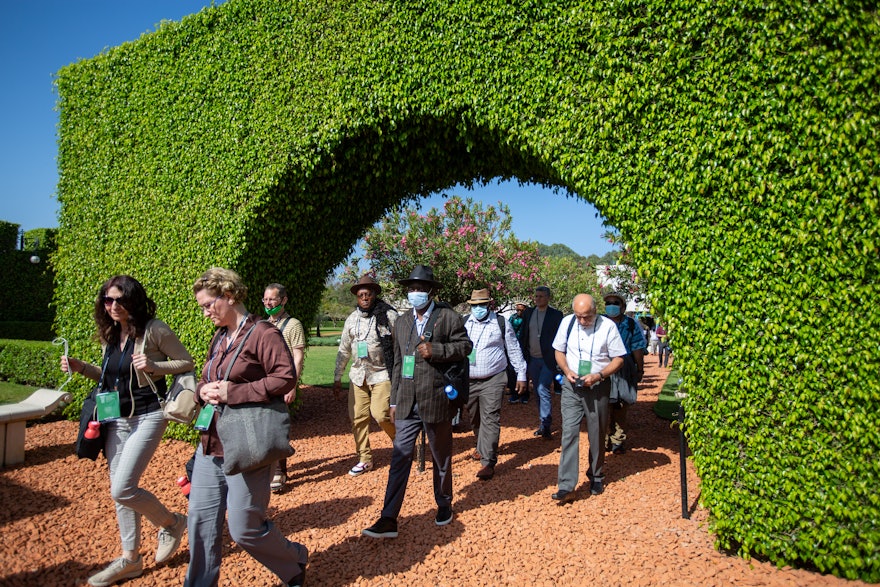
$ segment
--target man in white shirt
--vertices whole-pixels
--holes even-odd
[[[604,491],[604,439],[609,423],[610,376],[623,366],[623,357],[627,352],[616,325],[612,320],[598,315],[594,299],[586,294],[577,294],[572,303],[573,314],[562,320],[553,342],[557,364],[563,373],[561,406],[562,424],[561,454],[558,472],[558,491],[551,496],[560,504],[572,502],[579,472],[579,441],[581,420],[586,416],[589,445],[590,465],[587,472],[592,496],[600,494]]]
[[[472,312],[465,322],[465,328],[473,344],[473,349],[469,356],[470,395],[467,405],[473,431],[477,441],[476,450],[472,457],[481,461],[482,467],[476,476],[483,481],[492,478],[496,464],[500,432],[500,414],[507,378],[508,358],[516,373],[516,394],[522,393],[526,390],[527,366],[514,330],[503,317],[499,318],[494,311],[488,310],[492,300],[487,289],[473,290],[469,303]]]

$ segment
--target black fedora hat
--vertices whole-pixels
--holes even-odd
[[[425,265],[416,265],[407,279],[400,280],[399,283],[404,286],[407,287],[414,282],[417,281],[425,282],[431,284],[432,288],[440,288],[440,283],[434,280],[433,268]]]

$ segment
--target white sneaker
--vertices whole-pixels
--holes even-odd
[[[371,463],[358,462],[349,472],[349,476],[358,476],[370,470],[372,467]]]
[[[88,579],[88,584],[94,587],[104,587],[112,585],[118,581],[138,577],[143,573],[143,557],[139,556],[138,560],[133,562],[129,561],[124,557],[115,560],[106,568]]]
[[[155,557],[157,563],[165,562],[176,551],[180,544],[183,535],[187,527],[187,517],[181,514],[175,513],[176,524],[169,528],[161,528],[158,533],[158,545]]]

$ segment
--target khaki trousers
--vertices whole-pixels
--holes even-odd
[[[372,464],[372,458],[369,437],[370,418],[374,419],[393,442],[395,435],[395,426],[390,417],[390,399],[391,385],[390,380],[373,385],[365,384],[361,386],[350,383],[348,406],[349,415],[352,425],[352,430],[355,442],[355,448],[360,462]]]

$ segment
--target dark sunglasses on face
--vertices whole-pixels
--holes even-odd
[[[119,297],[115,298],[111,296],[104,295],[102,297],[102,301],[105,306],[112,306],[114,302],[121,306],[122,306],[123,297]]]

